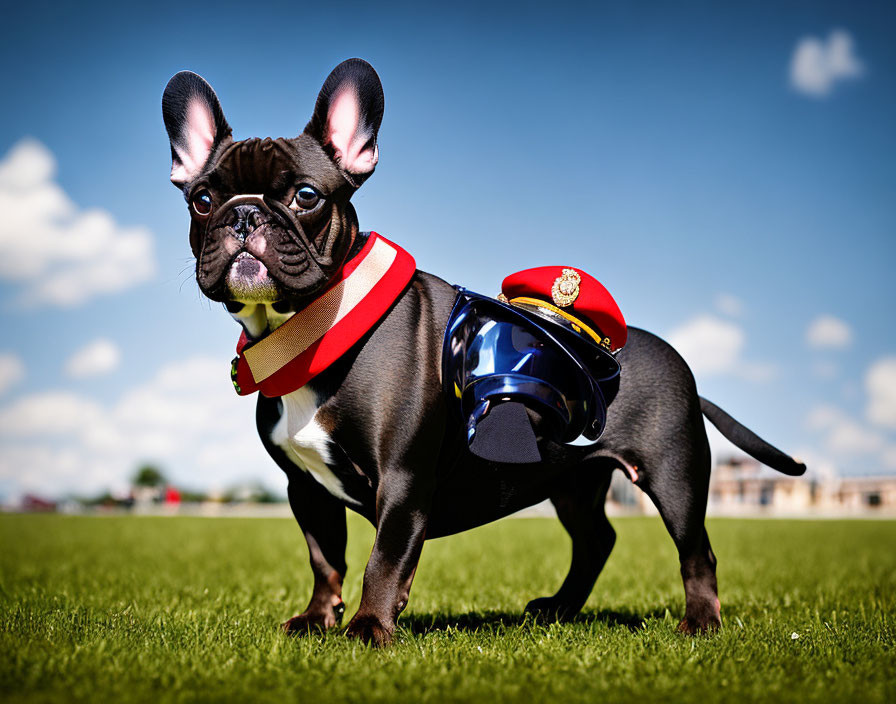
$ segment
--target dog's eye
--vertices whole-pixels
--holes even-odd
[[[210,213],[212,206],[212,199],[210,193],[204,189],[197,192],[192,199],[192,206],[195,212],[200,215],[207,215]]]
[[[312,210],[317,206],[321,199],[321,194],[314,188],[308,185],[302,185],[299,188],[290,206],[295,211],[299,212]]]

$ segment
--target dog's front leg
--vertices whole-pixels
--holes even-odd
[[[313,592],[309,604],[304,612],[288,620],[282,626],[287,633],[302,634],[316,629],[323,630],[339,625],[344,609],[342,598],[342,586],[346,570],[345,553],[347,539],[346,530],[345,509],[341,502],[324,490],[312,479],[303,472],[294,474],[290,478],[288,492],[291,508],[306,538],[314,580]]]
[[[390,644],[398,616],[407,605],[410,589],[423,546],[431,497],[430,487],[425,488],[409,474],[403,473],[399,476],[385,476],[381,481],[377,497],[378,509],[376,539],[365,572],[360,606],[347,628],[346,634],[377,646]]]

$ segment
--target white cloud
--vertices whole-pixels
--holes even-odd
[[[75,433],[82,431],[91,424],[96,422],[102,417],[102,410],[95,402],[68,392],[53,391],[34,394],[20,398],[16,402],[0,411],[0,433],[7,436],[33,436],[42,437]]]
[[[811,369],[813,375],[823,379],[831,379],[837,376],[838,372],[838,367],[834,362],[828,361],[819,361],[812,364]]]
[[[853,419],[845,412],[835,406],[827,405],[821,405],[812,409],[806,419],[806,427],[810,430],[822,433],[825,447],[830,453],[845,456],[853,456],[859,454],[868,454],[878,452],[884,448],[885,440],[881,434],[864,426]]]
[[[738,365],[734,370],[735,373],[747,381],[762,383],[773,380],[778,375],[778,367],[774,364],[770,362],[750,362],[741,360]]]
[[[74,493],[85,495],[109,486],[120,489],[127,485],[120,483],[112,485],[105,480],[106,471],[102,463],[92,461],[77,450],[70,447],[53,447],[46,445],[24,446],[17,445],[9,446],[5,445],[0,448],[0,486],[21,493],[29,492],[46,495],[54,495],[70,491]]]
[[[882,456],[882,462],[887,468],[896,470],[896,445],[891,445],[884,449]]]
[[[150,279],[156,273],[152,234],[145,227],[121,227],[108,212],[99,209],[81,210],[55,181],[56,162],[52,153],[37,140],[25,139],[16,144],[0,162],[0,211],[5,215],[0,221],[0,242],[4,255],[0,260],[0,279],[18,284],[20,302],[33,305],[76,306],[99,295],[121,291]]]
[[[854,52],[852,36],[844,30],[833,30],[826,40],[815,37],[803,37],[796,45],[790,62],[790,80],[792,87],[802,94],[812,97],[819,98],[829,95],[836,84],[840,81],[862,77],[865,68]]]
[[[884,442],[883,437],[877,433],[867,429],[852,420],[845,420],[832,428],[827,437],[827,447],[833,452],[844,454],[864,454],[877,452],[882,449]]]
[[[827,405],[822,405],[816,407],[811,410],[806,419],[806,427],[811,430],[820,431],[826,430],[830,428],[840,421],[845,415],[841,410],[833,406]]]
[[[745,335],[739,326],[711,315],[701,315],[692,319],[668,335],[667,339],[685,359],[695,373],[716,374],[730,371],[737,365],[745,340]]]
[[[715,307],[723,314],[733,317],[739,317],[743,312],[743,302],[739,299],[732,295],[723,293],[718,295],[715,300]]]
[[[89,398],[66,392],[49,392],[27,396],[0,410],[0,490],[11,494],[29,490],[53,495],[68,492],[90,493],[107,488],[122,490],[140,462],[158,462],[169,477],[184,487],[222,488],[244,479],[257,478],[274,487],[286,484],[282,474],[262,448],[254,423],[255,399],[241,398],[234,393],[226,364],[207,358],[195,358],[165,365],[150,380],[126,392],[114,403],[102,405]]]
[[[65,370],[68,375],[74,378],[80,378],[96,376],[108,373],[117,369],[120,363],[121,353],[119,347],[111,341],[106,339],[97,339],[75,352],[66,362]]]
[[[816,348],[844,348],[851,344],[853,337],[852,329],[845,321],[830,315],[820,315],[811,322],[806,331],[806,341],[809,346]]]
[[[12,354],[0,354],[0,394],[4,393],[10,388],[22,380],[25,375],[25,368],[23,363],[20,358]]]
[[[868,403],[866,411],[867,418],[872,422],[880,426],[891,429],[896,429],[896,357],[886,357],[876,361],[869,369],[865,378],[865,385],[868,396]]]
[[[857,470],[861,472],[888,470],[896,470],[896,446],[893,442],[893,437],[875,429],[853,418],[849,413],[834,405],[825,404],[814,407],[806,417],[805,427],[819,435],[821,454],[815,457],[824,459],[834,467],[840,464],[846,473]],[[896,365],[896,358],[881,361],[888,361]]]
[[[702,314],[688,321],[667,335],[667,340],[682,355],[696,375],[732,374],[751,381],[766,381],[774,377],[777,371],[776,367],[770,363],[752,362],[741,359],[746,336],[741,327],[734,323],[709,314]]]

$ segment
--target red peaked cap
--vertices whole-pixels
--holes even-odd
[[[585,272],[574,267],[554,266],[545,266],[520,271],[506,277],[502,284],[502,293],[509,300],[522,297],[537,299],[549,304],[595,328],[602,337],[611,339],[609,345],[613,351],[623,347],[627,339],[627,327],[620,309],[612,296],[599,281]]]

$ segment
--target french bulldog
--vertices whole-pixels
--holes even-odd
[[[585,447],[542,440],[541,463],[501,465],[473,456],[441,385],[442,341],[457,290],[437,276],[417,270],[384,317],[339,359],[299,389],[275,398],[257,394],[257,428],[265,449],[287,475],[289,503],[307,542],[315,584],[307,608],[283,624],[284,630],[295,635],[339,625],[344,609],[341,593],[346,571],[346,507],[373,523],[377,536],[365,570],[360,604],[345,634],[379,646],[390,643],[400,613],[406,607],[424,540],[469,530],[550,498],[572,541],[572,565],[557,594],[530,600],[526,610],[553,618],[573,616],[583,607],[613,547],[616,537],[603,506],[613,470],[621,470],[653,500],[678,550],[687,606],[678,630],[692,635],[721,625],[714,556],[704,524],[710,473],[710,453],[703,416],[752,457],[788,475],[802,475],[806,466],[773,447],[698,394],[692,372],[672,346],[647,331],[630,326],[627,345],[617,354],[623,370],[609,405],[607,425],[597,444]],[[374,171],[379,156],[377,136],[384,110],[383,88],[374,69],[361,59],[351,59],[338,65],[324,82],[308,125],[296,138],[235,141],[214,90],[198,75],[181,71],[169,81],[161,103],[172,155],[171,181],[184,195],[190,215],[189,242],[196,259],[196,278],[203,295],[224,305],[252,342],[266,337],[315,299],[366,241],[350,198]]]

